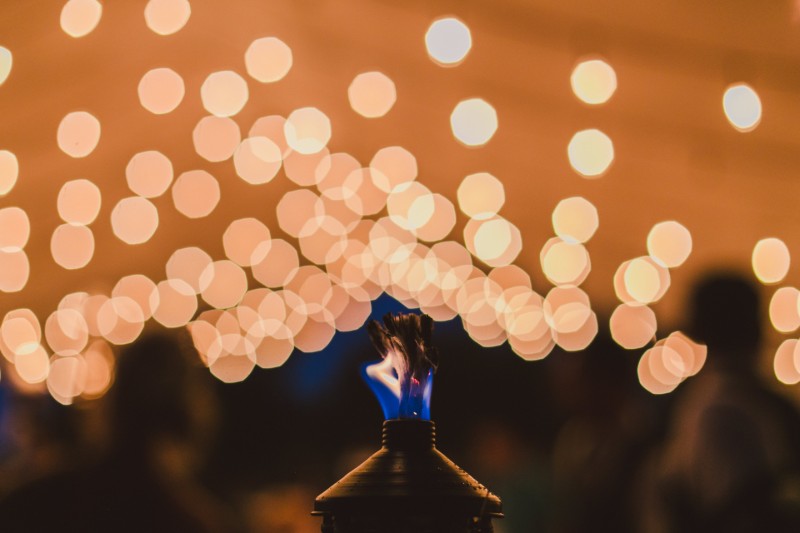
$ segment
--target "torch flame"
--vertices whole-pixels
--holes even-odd
[[[427,315],[403,314],[395,316],[388,313],[383,319],[383,325],[374,320],[369,324],[368,329],[372,342],[383,357],[382,361],[364,366],[364,377],[382,405],[386,419],[406,418],[430,420],[430,404],[433,376],[436,369],[437,352],[431,343],[433,320]]]

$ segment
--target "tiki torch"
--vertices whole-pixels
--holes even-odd
[[[382,356],[382,361],[364,368],[367,380],[381,403],[386,419],[383,424],[382,448],[316,498],[313,514],[323,517],[321,533],[492,533],[492,519],[503,517],[501,500],[445,456],[435,447],[435,425],[430,419],[430,400],[432,383],[437,361],[436,351],[431,342],[433,322],[428,315],[402,314],[384,316],[383,325],[373,320],[368,326],[371,340]]]

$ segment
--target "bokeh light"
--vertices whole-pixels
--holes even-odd
[[[279,367],[285,363],[291,355],[294,349],[294,340],[290,330],[284,324],[273,319],[269,319],[265,321],[267,329],[271,331],[259,339],[259,342],[254,351],[254,358],[257,365],[262,368],[275,368]]]
[[[757,242],[753,250],[751,258],[751,263],[754,272],[759,281],[765,284],[773,284],[782,281],[788,273],[791,264],[789,249],[783,241],[777,238],[765,238]]]
[[[584,246],[580,243],[570,242],[563,240],[559,237],[554,237],[546,242],[540,253],[540,261],[543,272],[549,281],[555,285],[580,285],[586,278],[590,272],[591,266],[589,255]]]
[[[247,290],[247,278],[243,269],[233,261],[225,260],[218,260],[207,266],[201,275],[201,283],[204,287],[201,293],[203,300],[210,305],[218,309],[224,309],[232,307],[239,303]]]
[[[348,87],[348,98],[353,111],[367,118],[377,118],[386,115],[396,102],[397,96],[395,84],[389,77],[380,72],[372,71],[357,75]]]
[[[355,170],[348,174],[343,183],[342,187],[344,194],[344,202],[351,210],[360,215],[365,216],[377,214],[385,207],[388,197],[387,193],[376,184],[376,180],[370,168],[361,168]]]
[[[267,256],[271,243],[271,234],[266,225],[254,218],[244,218],[235,220],[228,226],[223,235],[223,244],[226,256],[237,264],[244,267],[259,263]]]
[[[180,75],[170,68],[156,68],[147,72],[140,80],[137,91],[141,105],[149,112],[159,115],[169,113],[179,106],[185,94],[185,88],[183,80]]]
[[[548,293],[543,303],[544,318],[553,331],[559,333],[570,333],[578,331],[586,324],[592,313],[589,297],[584,291],[576,287],[554,287]]]
[[[159,223],[159,217],[157,209],[148,199],[140,197],[129,197],[121,200],[114,207],[111,214],[111,221],[113,232],[119,239],[128,244],[141,244],[148,241],[154,235]]]
[[[190,285],[179,279],[170,279],[158,283],[155,290],[151,295],[151,308],[153,308],[153,318],[165,327],[172,328],[185,326],[192,318],[196,312],[198,304],[196,294]]]
[[[282,239],[273,239],[266,255],[262,261],[252,266],[252,273],[254,278],[265,286],[275,288],[284,286],[293,275],[299,266],[299,258],[296,248],[288,242]]]
[[[201,118],[193,130],[193,142],[196,153],[208,161],[215,162],[223,161],[231,158],[241,141],[241,134],[238,124],[229,117],[218,117],[212,115]]]
[[[517,265],[509,265],[507,266],[494,268],[489,272],[488,277],[502,288],[506,292],[510,291],[516,293],[516,289],[531,289],[532,284],[531,279],[527,272]],[[528,292],[524,290],[521,292]]]
[[[664,374],[669,375],[662,370],[661,372],[654,372],[654,368],[663,367],[662,361],[664,357],[664,353],[667,349],[663,346],[658,346],[649,349],[642,355],[637,370],[639,381],[643,388],[649,392],[656,395],[666,394],[672,392],[680,383],[681,379],[669,379],[662,381]],[[674,351],[669,350],[670,356],[679,357]]]
[[[297,349],[305,353],[314,353],[323,350],[331,341],[336,330],[332,324],[326,321],[319,321],[310,319],[305,322],[303,328],[294,336],[294,342]]]
[[[241,143],[234,153],[234,165],[237,175],[250,184],[257,185],[269,182],[276,176],[282,165],[282,155],[278,146],[267,137],[249,137]]]
[[[13,54],[6,48],[0,45],[0,86],[4,83],[10,74],[12,68],[13,62]]]
[[[503,299],[505,303],[502,313],[499,317],[507,332],[509,344],[513,351],[522,358],[529,361],[542,359],[548,355],[554,346],[554,342],[550,326],[545,318],[543,298],[534,291],[523,288],[514,291],[504,290]]]
[[[63,31],[72,37],[78,38],[87,35],[96,27],[100,20],[102,13],[102,5],[96,0],[69,0],[62,8],[60,16],[60,24]]]
[[[505,203],[505,191],[502,182],[492,175],[484,172],[467,175],[462,181],[457,190],[457,196],[460,209],[463,213],[472,218],[483,220],[490,218],[497,214]]]
[[[30,222],[27,213],[22,209],[18,207],[7,207],[0,209],[0,251],[9,252],[13,252],[21,250],[26,246],[30,236]]]
[[[48,345],[54,353],[64,356],[71,356],[78,355],[86,347],[89,337],[88,327],[82,314],[74,309],[60,309],[50,314],[45,323],[45,336]]]
[[[668,335],[665,339],[658,341],[657,345],[662,344],[666,347],[677,353],[681,362],[673,367],[682,369],[681,374],[682,379],[696,375],[703,367],[707,358],[707,346],[694,341],[679,331],[674,331]]]
[[[76,158],[80,158],[88,156],[96,147],[99,141],[101,133],[100,122],[90,113],[84,111],[70,112],[61,120],[57,132],[57,142],[60,149],[69,156]]]
[[[762,112],[762,107],[760,99],[758,95],[748,84],[741,83],[730,85],[726,90],[723,96],[723,109],[726,117],[736,130],[743,132],[748,132],[753,130],[757,127],[761,120]]]
[[[590,311],[588,318],[581,328],[573,332],[565,332],[553,331],[552,335],[555,342],[560,348],[568,352],[576,352],[586,349],[592,342],[596,336],[599,330],[599,325],[597,315],[592,311]]]
[[[652,309],[644,305],[635,305],[623,303],[618,306],[612,314],[609,323],[610,332],[615,342],[624,348],[629,350],[641,348],[654,339],[657,329],[657,323],[656,316]]]
[[[23,289],[27,283],[30,275],[30,264],[27,255],[23,250],[9,251],[0,250],[0,291],[9,293],[13,292],[17,292]]]
[[[345,153],[333,153],[322,159],[315,172],[317,187],[321,194],[333,200],[344,200],[352,196],[354,192],[347,180],[352,173],[361,169],[361,164],[352,155]],[[379,171],[371,170],[376,178],[376,186],[382,186],[384,192],[390,192],[389,184]]]
[[[656,301],[661,298],[668,288],[669,278],[669,272],[665,269],[656,264],[649,258],[639,258],[632,260],[625,272],[625,284],[629,294],[637,301],[641,303],[651,303]]]
[[[320,165],[325,161],[329,154],[328,148],[324,148],[318,152],[311,154],[304,154],[292,150],[288,150],[288,154],[284,156],[283,161],[284,173],[288,179],[300,186],[310,186],[317,185],[318,181],[323,177],[322,173],[317,171]]]
[[[566,242],[585,243],[593,236],[599,226],[599,219],[596,207],[583,197],[571,197],[562,200],[557,204],[552,214],[552,223],[555,233]]]
[[[98,310],[97,318],[98,330],[105,339],[116,345],[123,345],[132,343],[140,336],[144,326],[144,313],[138,304],[131,298],[124,296],[108,298]]]
[[[279,115],[269,115],[258,118],[252,125],[248,133],[248,137],[265,137],[274,143],[279,149],[282,157],[286,158],[292,151],[286,140],[285,133],[285,129],[286,119]]]
[[[570,141],[568,147],[568,156],[570,164],[575,171],[585,177],[592,178],[599,177],[605,173],[614,159],[614,149],[611,139],[598,129],[588,129],[577,132]]]
[[[285,306],[286,314],[284,321],[285,325],[289,328],[293,336],[297,336],[304,328],[308,320],[308,310],[307,306],[299,296],[293,292],[287,289],[276,291],[283,301]]]
[[[389,146],[381,149],[377,151],[370,162],[370,168],[372,176],[376,186],[384,192],[391,192],[394,187],[404,183],[410,182],[416,179],[418,171],[416,159],[409,151],[399,146]]]
[[[149,0],[144,11],[145,20],[148,27],[157,34],[162,35],[168,35],[176,33],[185,26],[191,14],[191,6],[188,0]]]
[[[147,198],[154,198],[162,195],[169,187],[173,179],[173,167],[171,161],[161,152],[151,150],[135,154],[128,163],[125,170],[126,178],[130,190],[140,196]]]
[[[84,391],[87,375],[87,368],[83,357],[79,355],[72,357],[63,357],[55,355],[50,358],[50,367],[47,379],[47,388],[53,398],[60,403],[64,405],[70,405],[76,397],[80,396]]]
[[[171,191],[173,202],[177,211],[189,218],[200,218],[209,215],[216,207],[220,200],[220,187],[216,179],[210,174],[204,170],[193,170],[182,173],[174,183]]]
[[[41,343],[42,333],[40,323],[34,312],[26,308],[22,308],[9,311],[4,315],[0,330],[0,345],[7,360],[13,363],[18,355],[29,354],[36,350]]]
[[[486,220],[471,219],[464,228],[464,241],[469,251],[476,257],[490,266],[502,266],[510,264],[515,260],[522,248],[521,236],[518,228],[502,217],[496,216]]]
[[[343,332],[354,331],[360,328],[365,324],[371,313],[372,309],[370,300],[362,301],[348,295],[348,299],[347,304],[340,314],[336,317],[335,326],[337,330]]]
[[[51,254],[55,262],[62,267],[70,270],[83,268],[91,261],[95,250],[95,242],[93,232],[87,226],[68,224],[61,224],[53,232],[50,243]]]
[[[396,186],[387,198],[387,209],[390,219],[403,229],[414,230],[422,227],[429,222],[434,213],[435,205],[431,191],[419,182],[412,182]]]
[[[66,182],[60,189],[57,200],[57,210],[63,221],[75,225],[87,225],[92,223],[98,215],[101,205],[101,191],[94,183],[86,179],[79,179]]]
[[[418,239],[429,242],[435,242],[445,239],[453,229],[456,223],[456,212],[453,203],[446,197],[437,193],[432,194],[433,206],[433,212],[431,217],[425,224],[420,227],[416,228],[413,232]]]
[[[591,308],[588,295],[580,289],[573,287],[555,287],[549,291],[543,303],[544,319],[551,329],[553,339],[559,347],[566,351],[575,351],[582,350],[590,344],[598,332],[598,323],[596,315]]]
[[[305,265],[296,270],[294,274],[287,284],[286,289],[296,294],[302,301],[302,305],[304,310],[309,316],[318,314],[324,309],[330,300],[333,294],[331,282],[326,273],[316,266],[310,265]],[[315,319],[326,320],[326,317],[317,317]]]
[[[86,321],[87,327],[91,336],[101,336],[101,332],[98,325],[98,312],[109,298],[105,294],[99,293],[84,296],[85,298],[80,299],[79,307]]]
[[[115,285],[111,294],[112,298],[126,298],[131,300],[140,308],[142,315],[142,320],[148,320],[152,315],[158,303],[151,297],[156,290],[156,284],[149,278],[141,274],[133,274],[121,278]]]
[[[667,291],[671,282],[670,274],[668,269],[660,265],[647,255],[623,263],[616,272],[614,279],[614,285],[618,298],[625,303],[649,304],[658,301]]]
[[[316,264],[325,264],[335,262],[344,252],[347,245],[347,234],[346,229],[342,223],[333,217],[325,215],[320,219],[318,227],[310,232],[305,232],[299,237],[300,250],[304,257]]]
[[[573,70],[570,79],[572,89],[577,98],[590,105],[597,105],[605,103],[612,97],[617,87],[617,78],[614,70],[607,62],[597,59],[580,62]]]
[[[800,292],[794,287],[780,287],[773,295],[770,301],[769,308],[769,314],[770,320],[774,328],[778,331],[784,333],[795,331],[800,325]]]
[[[245,52],[245,63],[248,74],[255,79],[263,83],[275,82],[283,79],[292,67],[293,59],[291,49],[281,40],[275,37],[265,37],[254,40]]]
[[[774,374],[781,383],[788,385],[794,385],[800,382],[800,368],[797,363],[800,359],[798,352],[798,339],[787,339],[780,345],[776,351],[773,362],[773,366]]]
[[[13,189],[17,181],[19,173],[19,164],[15,154],[7,150],[0,150],[0,196],[6,195]]]
[[[293,111],[287,118],[284,127],[285,138],[288,144],[293,150],[305,154],[310,154],[318,152],[326,147],[331,137],[331,124],[329,118],[321,111],[314,107],[304,107]]]
[[[67,309],[71,309],[80,312],[83,316],[85,308],[90,296],[87,292],[81,292],[73,292],[66,295],[61,299],[57,307],[58,310]]]
[[[246,355],[220,354],[214,361],[209,368],[212,375],[224,383],[235,383],[240,382],[247,378],[255,367],[255,362]],[[217,342],[223,342],[222,340]]]
[[[249,97],[249,92],[247,83],[240,75],[233,71],[227,70],[212,73],[206,78],[201,87],[201,98],[203,106],[212,115],[220,117],[229,117],[237,114],[245,105]]]
[[[688,229],[676,221],[666,221],[655,224],[647,236],[647,247],[650,257],[663,266],[670,268],[674,268],[683,264],[689,256],[692,250],[692,237]]]
[[[314,232],[319,226],[324,214],[324,203],[314,192],[308,189],[299,189],[285,193],[275,207],[280,228],[288,234],[296,238]]]
[[[363,219],[360,215],[348,207],[344,201],[334,200],[327,197],[321,196],[322,210],[326,217],[329,217],[330,221],[341,225],[348,234],[354,230]],[[320,226],[325,226],[325,219],[319,219]]]
[[[481,146],[487,143],[494,135],[498,127],[498,120],[496,110],[487,102],[479,97],[460,101],[451,113],[450,122],[452,131],[457,140],[469,147]]]
[[[166,272],[168,279],[181,281],[191,288],[195,294],[199,294],[207,287],[213,276],[208,276],[204,277],[203,274],[212,262],[211,256],[201,249],[197,247],[186,247],[179,249],[172,253],[166,264]]]
[[[433,22],[426,32],[425,39],[426,48],[429,55],[436,63],[442,66],[454,66],[462,62],[472,47],[472,39],[470,30],[464,23],[454,17],[440,18]]]
[[[114,376],[114,357],[110,346],[104,339],[95,339],[86,350],[83,355],[86,366],[86,379],[82,396],[88,399],[100,398],[110,387],[113,382]]]
[[[48,354],[42,346],[38,346],[34,351],[25,354],[19,355],[15,358],[14,367],[20,378],[27,383],[31,384],[43,382],[48,376],[50,367]]]

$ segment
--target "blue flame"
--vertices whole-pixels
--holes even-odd
[[[423,376],[405,375],[401,379],[395,366],[397,356],[390,353],[382,360],[374,363],[367,363],[362,368],[362,376],[378,400],[382,408],[385,419],[413,419],[430,420],[430,407],[434,372],[430,368]]]

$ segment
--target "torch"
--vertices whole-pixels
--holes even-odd
[[[389,314],[384,317],[382,325],[374,320],[368,327],[371,340],[382,356],[382,361],[364,368],[367,381],[383,407],[385,417],[381,449],[316,498],[313,514],[323,517],[322,533],[488,533],[493,531],[491,519],[503,517],[501,500],[445,456],[435,447],[435,425],[430,419],[430,401],[433,378],[437,362],[437,353],[431,342],[433,322],[428,315],[403,314],[395,316]]]

